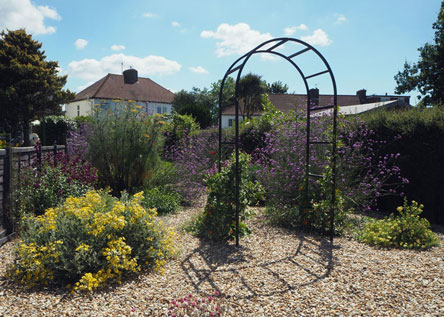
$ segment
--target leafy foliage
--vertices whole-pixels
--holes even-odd
[[[66,140],[70,131],[76,128],[77,124],[76,121],[67,118],[63,116],[46,116],[40,121],[39,134],[40,139],[42,145],[47,146],[45,145],[62,144],[66,144]]]
[[[331,188],[327,179],[319,181],[309,179],[310,190],[306,194],[305,183],[305,168],[306,113],[302,110],[284,114],[265,104],[265,111],[262,117],[252,121],[254,134],[260,132],[259,127],[264,127],[263,132],[264,137],[258,138],[262,146],[253,151],[254,162],[261,167],[254,173],[266,190],[266,201],[268,218],[274,223],[294,227],[303,227],[325,232],[329,229],[328,223],[331,198]],[[351,209],[365,210],[373,204],[376,198],[389,194],[396,195],[398,186],[404,182],[395,163],[399,155],[391,153],[382,156],[375,148],[379,141],[374,139],[374,134],[360,119],[340,117],[338,121],[339,134],[337,174],[336,212],[334,221],[336,234],[347,227],[346,218],[347,212]],[[329,176],[329,156],[328,148],[312,145],[310,161],[311,173]],[[312,141],[331,141],[332,118],[328,116],[312,117],[311,128]]]
[[[167,190],[157,187],[153,187],[155,188],[144,190],[144,198],[141,203],[144,208],[148,209],[155,208],[159,214],[165,214],[172,213],[176,212],[179,207],[180,203],[180,198],[178,194],[174,192],[170,191],[165,191]]]
[[[159,115],[151,116],[140,111],[140,106],[133,103],[121,103],[116,105],[115,109],[103,109],[97,106],[94,113],[87,139],[88,143],[88,157],[92,164],[98,169],[99,181],[102,186],[110,186],[115,196],[120,195],[121,191],[125,190],[133,192],[142,187],[145,179],[149,178],[159,161],[159,153],[161,149],[161,142],[162,126],[166,124],[163,117]]]
[[[251,116],[255,111],[262,110],[262,96],[266,91],[266,84],[261,80],[261,76],[255,74],[249,73],[242,77],[239,82],[238,94],[244,105],[244,111],[247,118],[251,118]]]
[[[405,93],[417,89],[425,96],[423,103],[425,106],[433,104],[444,104],[444,16],[444,1],[442,1],[440,10],[436,22],[432,25],[435,31],[434,44],[427,43],[422,47],[419,48],[420,58],[417,63],[410,64],[405,62],[403,71],[401,71],[394,77],[397,83],[395,93]]]
[[[189,115],[194,118],[197,123],[198,123],[200,127],[205,128],[209,127],[211,125],[212,121],[210,110],[208,107],[202,104],[197,103],[195,104],[188,104],[184,105],[179,108],[178,113],[184,115]]]
[[[47,61],[44,51],[41,50],[42,44],[32,39],[23,29],[14,31],[2,32],[0,38],[0,127],[10,132],[20,129],[24,130],[25,147],[29,145],[29,123],[33,120],[51,114],[57,114],[61,112],[60,105],[74,98],[74,93],[62,89],[66,82],[67,76],[58,76],[58,63],[53,61]]]
[[[166,116],[167,122],[164,128],[164,149],[163,154],[166,159],[171,159],[171,149],[173,149],[181,146],[185,138],[192,135],[196,134],[199,129],[199,125],[192,116],[184,114],[180,114],[174,111],[172,114]]]
[[[182,203],[187,205],[191,204],[199,198],[205,189],[204,179],[206,174],[214,167],[217,159],[218,143],[218,131],[215,129],[202,130],[195,134],[186,136],[179,145],[169,149],[168,157],[171,157],[176,167],[176,176],[177,182],[173,188],[182,196]]]
[[[24,231],[16,252],[16,259],[9,271],[10,278],[26,286],[32,287],[38,285],[63,285],[76,291],[92,291],[110,282],[120,282],[125,275],[147,268],[162,272],[167,257],[174,253],[174,232],[164,228],[158,220],[154,209],[145,210],[140,204],[144,197],[140,192],[131,199],[125,196],[118,200],[103,192],[90,191],[80,198],[69,197],[61,207],[47,209],[45,214],[37,217],[31,216],[24,219]]]
[[[89,190],[93,189],[97,183],[97,170],[91,166],[91,164],[78,157],[70,159],[62,153],[58,153],[56,160],[58,165],[54,165],[54,159],[50,156],[46,158],[44,163],[28,167],[21,170],[20,175],[20,182],[12,193],[13,207],[13,222],[18,224],[21,217],[26,214],[37,215],[42,215],[47,208],[58,206],[69,196],[78,197],[83,195]]]
[[[224,241],[235,238],[236,223],[235,225],[236,206],[235,189],[235,155],[233,154],[228,162],[222,168],[221,172],[217,172],[209,176],[207,183],[208,199],[203,213],[195,226],[197,232],[200,236],[208,238],[215,241]],[[249,168],[251,157],[243,153],[239,153],[239,209],[240,221],[239,225],[240,237],[250,233],[250,229],[242,222],[250,215],[246,210],[248,205],[256,203],[263,198],[263,189],[259,182],[253,181]]]
[[[269,94],[286,94],[289,88],[287,84],[283,84],[281,81],[277,81],[270,84],[271,83],[267,83],[267,91],[265,91]]]
[[[373,140],[392,140],[388,142],[378,142],[373,145],[373,152],[379,152],[378,156],[384,157],[393,153],[400,153],[396,164],[402,172],[403,177],[409,180],[402,189],[403,193],[411,199],[422,202],[425,206],[423,216],[433,223],[444,224],[443,202],[440,195],[444,190],[444,169],[441,168],[444,157],[444,110],[441,106],[424,109],[413,109],[394,111],[379,111],[361,116],[368,126],[369,130],[373,131]],[[379,210],[392,210],[403,203],[403,197],[388,196],[378,199]]]
[[[437,237],[430,229],[430,224],[425,218],[421,218],[420,215],[424,206],[413,201],[410,206],[405,198],[404,205],[397,208],[399,215],[396,216],[392,214],[387,218],[380,220],[376,220],[371,222],[366,225],[361,234],[360,239],[364,242],[373,245],[388,247],[395,247],[411,249],[426,249],[440,244]]]
[[[188,92],[184,90],[182,90],[175,94],[175,96],[172,102],[173,108],[177,113],[191,115],[200,126],[201,128],[205,128],[211,125],[211,124],[215,118],[216,110],[215,108],[217,104],[216,104],[207,88],[200,90],[199,88],[193,87],[192,91]]]

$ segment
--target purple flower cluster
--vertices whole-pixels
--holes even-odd
[[[393,153],[382,155],[378,154],[378,149],[383,145],[387,145],[395,140],[380,140],[376,139],[374,131],[370,130],[365,122],[357,118],[342,118],[339,139],[342,144],[338,148],[338,154],[339,158],[338,163],[338,186],[346,197],[356,206],[364,210],[369,210],[372,206],[376,204],[376,198],[388,195],[404,195],[400,190],[403,185],[408,183],[407,179],[402,177],[400,169],[395,163],[400,158],[400,153]]]
[[[217,160],[218,135],[216,130],[201,130],[198,134],[190,135],[185,135],[179,144],[169,147],[166,155],[177,165],[178,181],[176,189],[181,196],[187,201],[191,203],[203,193],[205,189],[204,180],[209,171],[214,168],[214,164]]]
[[[74,156],[78,156],[85,160],[86,156],[88,146],[87,138],[89,131],[89,126],[85,123],[81,124],[77,130],[71,130],[67,139],[68,155],[72,157]]]
[[[352,207],[360,209],[369,209],[375,203],[377,198],[389,194],[397,194],[400,187],[408,181],[401,176],[399,167],[395,163],[399,157],[397,153],[379,156],[376,150],[378,144],[388,140],[376,140],[373,133],[364,122],[356,118],[339,117],[337,186],[341,194],[346,200],[346,207]],[[271,131],[266,133],[265,146],[256,150],[254,154],[255,162],[261,166],[257,171],[257,177],[266,189],[267,199],[271,204],[288,205],[300,205],[305,176],[305,157],[306,125],[305,114],[302,110],[289,115],[283,115],[277,120],[273,120]],[[310,153],[310,173],[322,174],[329,163],[330,151],[328,147],[321,145],[312,145]],[[331,128],[332,118],[328,116],[312,117],[310,136],[312,141],[331,141]],[[310,179],[310,187],[317,191],[317,185],[315,180]],[[318,193],[310,193],[311,198],[322,199]]]

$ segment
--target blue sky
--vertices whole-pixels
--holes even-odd
[[[109,73],[121,73],[121,62],[125,69],[131,66],[139,71],[139,76],[148,77],[172,91],[189,90],[193,87],[203,88],[222,78],[228,67],[241,55],[266,40],[279,37],[292,37],[306,41],[318,49],[328,61],[334,73],[339,94],[353,94],[364,87],[368,94],[393,94],[395,86],[394,75],[402,68],[405,61],[414,62],[419,58],[417,48],[433,40],[432,25],[436,20],[441,0],[375,0],[371,1],[327,0],[276,0],[272,1],[250,0],[187,0],[140,1],[88,0],[0,0],[0,29],[15,29],[23,27],[42,43],[48,59],[58,61],[63,74],[68,74],[67,88],[77,92]],[[257,73],[269,82],[280,80],[290,86],[290,91],[304,92],[299,75],[285,61],[257,56],[248,63],[246,71]],[[309,73],[318,67],[314,58],[302,57],[294,61]],[[325,79],[317,78],[311,84],[320,88],[320,93],[330,93],[329,83]],[[281,50],[295,53],[295,48],[287,44]]]

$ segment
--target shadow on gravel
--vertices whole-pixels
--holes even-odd
[[[247,245],[237,248],[233,245],[215,243],[202,240],[200,246],[193,250],[181,263],[181,268],[196,291],[203,294],[207,294],[209,290],[223,294],[223,289],[227,289],[227,284],[230,285],[230,294],[224,294],[226,296],[235,296],[239,298],[249,299],[260,296],[271,296],[281,294],[316,283],[328,277],[334,266],[333,249],[338,247],[331,244],[327,237],[315,237],[311,235],[302,233],[289,236],[297,247],[286,255],[269,261],[264,261],[261,256],[261,252],[268,253],[270,248],[258,251],[249,249]],[[270,255],[265,257],[270,260]]]

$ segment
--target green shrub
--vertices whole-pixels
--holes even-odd
[[[184,115],[189,115],[193,117],[195,121],[199,124],[202,129],[206,128],[210,126],[212,121],[210,109],[205,105],[203,104],[187,104],[182,106],[178,109],[178,113]]]
[[[404,200],[404,205],[397,208],[399,215],[396,216],[392,214],[388,217],[381,220],[372,221],[365,226],[360,236],[362,241],[371,245],[375,245],[385,247],[395,247],[411,249],[426,249],[439,244],[438,238],[430,229],[430,223],[424,218],[420,218],[423,206],[412,200],[411,206],[408,205],[407,200]]]
[[[331,193],[331,168],[326,166],[324,178],[316,182],[318,193],[309,193],[308,202],[302,187],[300,187],[295,197],[298,204],[275,204],[277,203],[268,204],[266,210],[267,219],[273,224],[289,228],[302,228],[316,231],[322,234],[330,232]],[[334,210],[333,229],[335,235],[342,235],[350,227],[349,216],[350,211],[345,208],[344,198],[339,190],[336,190],[336,201]]]
[[[158,187],[153,187],[155,188],[144,190],[144,198],[141,205],[145,208],[155,208],[159,214],[163,214],[172,213],[176,212],[180,204],[180,198],[178,194],[174,192],[169,192],[165,190]]]
[[[235,223],[236,208],[235,197],[235,155],[233,154],[228,162],[227,166],[222,167],[221,172],[218,172],[208,177],[207,183],[208,199],[203,213],[199,218],[196,225],[190,227],[194,228],[200,236],[216,241],[225,241],[235,237],[236,224]],[[239,158],[239,170],[240,174],[239,183],[239,212],[240,218],[239,229],[240,237],[250,233],[250,229],[242,222],[250,215],[246,210],[248,205],[256,203],[263,198],[264,191],[259,182],[251,180],[251,176],[248,172],[251,158],[248,154],[240,153]]]
[[[151,175],[145,179],[144,187],[150,189],[156,187],[160,187],[166,190],[171,191],[175,191],[176,184],[178,180],[178,172],[177,167],[175,164],[168,161],[163,161],[162,159],[156,169],[152,171],[152,175]]]
[[[106,193],[91,191],[81,198],[68,197],[62,206],[48,209],[45,214],[37,217],[31,216],[24,218],[22,240],[17,246],[15,263],[9,270],[9,278],[31,288],[36,285],[63,285],[76,291],[96,289],[109,282],[120,282],[123,276],[147,268],[152,268],[156,271],[162,271],[166,259],[174,252],[173,243],[174,233],[162,227],[154,209],[145,210],[140,204],[143,199],[142,193],[138,193],[131,199],[124,195],[119,201]]]
[[[164,128],[164,156],[169,159],[172,159],[171,154],[171,149],[176,148],[181,146],[185,137],[190,136],[196,133],[200,128],[199,124],[195,120],[191,115],[181,114],[174,112],[167,116],[167,123]]]
[[[144,180],[148,178],[159,162],[159,152],[161,145],[161,126],[166,124],[163,117],[159,115],[151,116],[141,111],[141,107],[132,102],[115,104],[114,109],[103,109],[99,106],[95,109],[87,140],[88,144],[88,158],[98,170],[99,180],[102,186],[110,186],[115,197],[125,190],[133,193],[143,186]]]
[[[44,163],[22,168],[20,172],[20,180],[13,187],[11,198],[12,206],[11,215],[11,219],[16,227],[19,232],[19,219],[23,216],[28,214],[35,215],[42,215],[47,208],[54,207],[62,203],[68,196],[79,197],[95,187],[97,183],[97,171],[87,162],[78,158],[69,159],[66,155],[59,153],[57,156],[57,165],[54,165],[52,156]]]
[[[403,190],[406,196],[417,201],[421,201],[426,207],[422,215],[432,223],[444,224],[444,207],[441,194],[444,190],[444,170],[441,166],[444,159],[444,107],[439,106],[433,108],[421,109],[414,107],[404,110],[390,110],[370,112],[361,117],[375,133],[375,137],[384,142],[375,144],[374,148],[382,157],[389,153],[400,153],[400,157],[397,163],[404,177],[410,181],[406,184]],[[387,197],[380,200],[378,204],[379,210],[392,210],[402,204],[403,198]],[[388,143],[383,141],[396,140]]]
[[[77,125],[76,121],[67,118],[63,116],[47,116],[41,120],[38,132],[41,140],[41,144],[45,146],[49,145],[58,144],[66,144],[66,140],[69,130]]]

